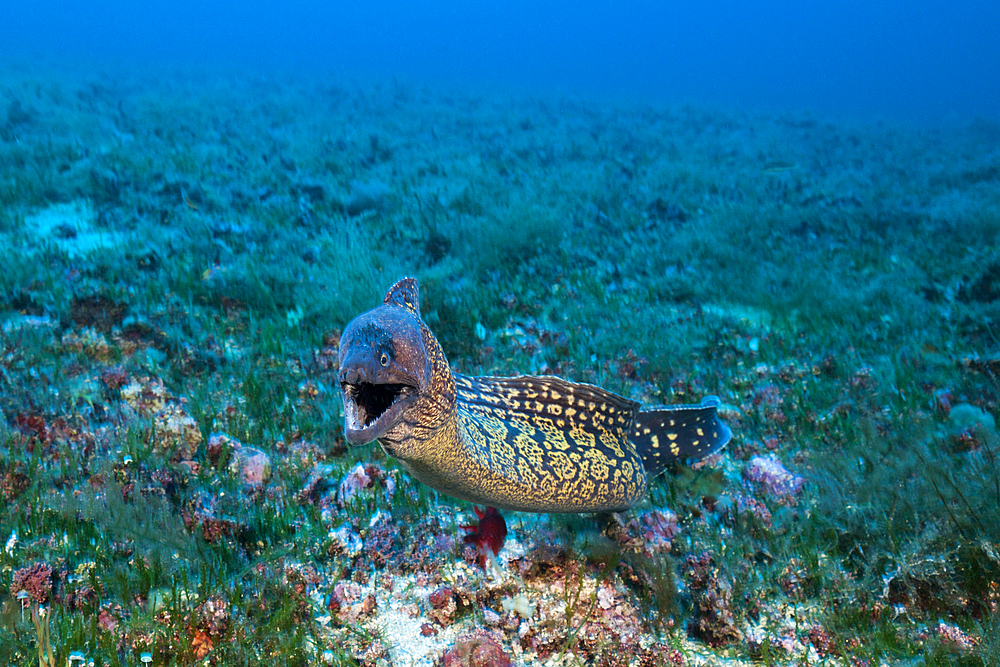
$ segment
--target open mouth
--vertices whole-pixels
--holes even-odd
[[[417,399],[417,388],[411,385],[399,383],[376,384],[367,382],[352,383],[342,382],[341,387],[345,412],[345,435],[349,443],[353,445],[365,444],[379,438],[398,422],[404,410]]]

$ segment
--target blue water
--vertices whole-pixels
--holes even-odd
[[[501,0],[373,0],[350,2],[293,0],[288,2],[175,0],[105,1],[1,0],[0,5],[0,59],[84,62],[89,65],[166,63],[249,67],[264,70],[305,70],[351,77],[396,76],[411,80],[564,91],[656,101],[691,101],[741,108],[788,109],[923,121],[1000,117],[1000,3],[993,1],[843,0],[834,2],[701,0],[683,3],[647,0]]]

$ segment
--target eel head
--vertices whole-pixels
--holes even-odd
[[[343,331],[339,353],[339,380],[345,412],[345,436],[350,445],[361,445],[379,439],[404,425],[404,417],[428,388],[431,373],[421,329],[415,279],[405,279],[393,286],[382,305],[353,319]]]

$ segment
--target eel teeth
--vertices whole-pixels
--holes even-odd
[[[344,395],[349,398],[354,405],[358,428],[367,428],[376,422],[399,400],[415,393],[416,389],[410,385],[399,383],[376,384],[364,382],[354,384],[348,383],[343,384]]]

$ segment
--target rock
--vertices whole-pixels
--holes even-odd
[[[272,471],[270,458],[266,453],[256,448],[244,446],[235,453],[231,469],[235,467],[245,485],[256,488],[262,487],[269,481]]]
[[[508,667],[513,663],[495,635],[483,629],[475,629],[464,633],[457,638],[454,646],[442,656],[441,664],[445,667]]]
[[[457,610],[457,605],[454,594],[452,589],[446,586],[442,586],[431,593],[428,600],[432,608],[428,615],[441,626],[448,626],[454,621],[454,617]]]
[[[114,327],[119,327],[128,312],[128,306],[123,302],[119,302],[99,294],[74,297],[70,305],[70,319],[76,324],[82,327],[91,327],[103,333],[110,333]]]
[[[351,529],[349,525],[344,525],[330,532],[329,536],[332,541],[328,549],[329,555],[346,555],[352,559],[359,554],[363,548],[363,542],[359,535]]]
[[[200,428],[197,421],[187,413],[181,405],[173,403],[168,403],[154,417],[154,427],[157,438],[154,444],[158,450],[169,455],[172,461],[178,461],[192,459],[202,440]]]

